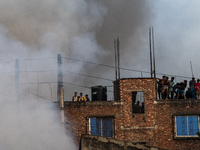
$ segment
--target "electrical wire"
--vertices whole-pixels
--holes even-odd
[[[31,71],[26,71],[22,70],[24,71],[18,71],[23,73],[26,72],[55,72],[56,71],[57,72],[59,70],[45,70],[41,71],[43,70],[38,71],[34,71],[30,70]]]
[[[28,91],[24,90],[23,90],[19,88],[19,90],[23,91],[24,92],[28,93],[41,98],[44,99],[52,101],[52,100],[41,96]]]
[[[68,70],[64,70],[64,72],[75,74],[82,76],[94,78],[99,79],[110,81],[114,81],[113,80],[105,78],[99,77],[88,75],[83,74],[69,71]]]
[[[80,85],[72,83],[67,82],[63,82],[63,83],[75,86],[86,88],[91,89],[91,87]],[[112,92],[114,91],[107,90],[107,92]]]
[[[58,58],[56,57],[47,57],[45,58],[38,58],[26,59],[19,59],[19,61],[26,61],[39,60],[52,59]]]
[[[97,63],[86,61],[77,59],[65,57],[62,57],[62,58],[71,60],[76,61],[78,61],[90,64],[95,65],[102,66],[110,68],[116,68],[113,66],[102,64]],[[127,68],[124,68],[120,67],[121,70],[125,70],[138,72],[151,73],[147,71],[136,70]]]

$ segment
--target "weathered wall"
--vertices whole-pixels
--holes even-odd
[[[141,140],[147,142],[153,146],[153,140],[154,136],[153,135],[155,130],[154,117],[155,116],[154,111],[154,107],[153,102],[155,99],[155,79],[137,78],[139,79],[120,79],[120,101],[104,102],[106,101],[98,102],[65,102],[65,106],[66,126],[69,132],[75,141],[78,146],[80,140],[81,134],[89,134],[89,117],[94,116],[94,117],[103,116],[114,116],[114,124],[115,128],[114,133],[114,138],[121,140],[131,141],[136,140]],[[133,114],[132,109],[132,91],[145,91],[144,103],[145,101],[145,114]]]
[[[175,117],[173,116],[178,115],[200,115],[200,100],[163,100],[161,101],[155,101],[156,109],[156,120],[157,128],[155,136],[156,136],[155,141],[159,147],[166,147],[170,149],[183,150],[199,150],[200,148],[200,139],[199,137],[189,138],[176,138]]]
[[[156,126],[155,125],[155,114],[154,101],[156,98],[155,80],[150,78],[147,78],[143,79],[139,78],[137,79],[124,79],[120,80],[120,97],[123,102],[124,102],[123,106],[124,122],[123,131],[124,129],[124,140],[130,141],[133,140],[145,140],[148,144],[153,145],[155,144],[153,142],[154,138],[154,134]],[[133,113],[132,110],[132,92],[134,91],[143,91],[144,93],[144,105],[145,103],[144,110],[145,114]]]
[[[99,102],[93,101],[95,102],[90,101],[92,102],[65,102],[65,110],[66,122],[66,126],[67,130],[71,136],[74,140],[77,145],[79,144],[80,140],[81,134],[89,134],[89,117],[108,116],[112,116],[114,117],[115,131],[115,136],[117,137],[121,137],[122,135],[120,127],[123,121],[122,112],[122,102],[114,102],[116,101],[109,102],[103,101]]]
[[[104,101],[100,102],[65,102],[66,127],[77,145],[78,145],[80,140],[81,134],[89,134],[89,117],[97,117],[110,116],[114,117],[114,138],[120,140],[135,142],[144,142],[151,146],[156,146],[173,150],[189,150],[187,149],[195,150],[200,149],[200,137],[193,138],[189,138],[181,139],[174,138],[175,132],[174,115],[179,114],[179,115],[184,114],[195,114],[200,115],[200,100],[161,100],[157,101],[156,98],[156,88],[155,90],[156,80],[147,78],[143,79],[139,78],[137,79],[121,79],[119,85],[120,83],[120,101],[116,101],[108,102]],[[144,98],[144,102],[145,104],[144,109],[144,113],[142,114],[133,113],[132,108],[132,91],[142,91],[145,93]]]
[[[161,148],[152,147],[142,144],[123,141],[117,140],[113,138],[107,138],[98,136],[86,135],[82,135],[81,142],[81,150],[165,150]]]

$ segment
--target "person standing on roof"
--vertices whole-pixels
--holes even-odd
[[[163,94],[162,98],[167,99],[168,99],[169,93],[170,82],[165,75],[164,77],[163,75]]]
[[[196,95],[196,99],[199,99],[199,85],[200,87],[199,79],[197,79],[197,83],[195,83],[195,87]]]
[[[76,102],[77,101],[79,100],[79,96],[77,96],[77,92],[75,92],[73,98],[72,96],[72,101]]]
[[[88,98],[88,94],[85,95],[86,101],[90,101],[89,96]]]
[[[191,81],[189,83],[189,87],[191,90],[192,95],[192,99],[195,99],[196,98],[195,85],[196,82],[194,76]]]
[[[170,84],[170,93],[171,99],[174,99],[174,89],[173,89],[175,85],[174,78],[175,77],[171,77]]]
[[[85,101],[86,100],[82,93],[80,93],[79,102]]]

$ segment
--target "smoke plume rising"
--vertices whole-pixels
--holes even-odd
[[[114,56],[113,39],[120,36],[121,60],[121,67],[133,68],[133,64],[146,60],[148,53],[144,55],[142,52],[148,49],[148,44],[142,44],[149,41],[147,36],[150,19],[152,15],[149,2],[145,0],[130,1],[98,0],[100,1],[90,0],[54,0],[44,1],[34,0],[36,1],[20,0],[12,1],[0,0],[0,57],[1,61],[0,68],[2,72],[1,79],[0,95],[3,109],[1,109],[3,116],[0,115],[2,136],[0,140],[4,149],[36,149],[61,149],[65,147],[72,149],[74,148],[73,144],[68,145],[70,138],[65,136],[59,129],[58,125],[60,120],[56,120],[56,112],[48,108],[48,102],[57,100],[56,92],[57,72],[57,54],[62,54],[63,58],[63,65],[65,93],[65,100],[69,101],[75,91],[90,95],[90,89],[82,88],[97,85],[112,85],[111,81],[91,77],[91,76],[104,78],[114,80],[114,69],[92,64],[89,64],[82,61],[77,61],[69,60],[69,58],[114,66]],[[19,67],[20,73],[19,77],[20,83],[19,104],[15,106],[15,59],[19,59]],[[122,77],[133,77],[133,72],[122,72]],[[110,93],[108,99],[112,99],[114,94]],[[134,66],[136,69],[142,65]],[[46,58],[44,59],[35,59],[36,58]],[[70,83],[78,85],[74,86]]]

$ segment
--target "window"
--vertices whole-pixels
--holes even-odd
[[[144,113],[144,92],[134,92],[136,91],[132,92],[132,107],[133,113]]]
[[[113,118],[109,117],[105,117],[103,118],[90,118],[90,134],[93,135],[97,135],[107,137],[113,137]]]
[[[197,116],[176,116],[176,136],[179,137],[187,137],[198,136],[197,133],[199,130],[199,117]]]

